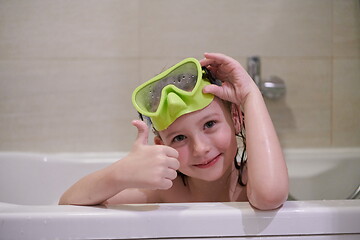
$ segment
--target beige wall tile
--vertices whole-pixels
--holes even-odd
[[[47,59],[60,58],[95,58],[134,57],[138,56],[138,1],[115,0],[99,1],[93,0],[67,1],[57,0],[53,1],[39,0],[24,1],[14,0],[10,1],[2,1],[0,11],[1,20],[0,23],[0,58],[14,59],[25,58]]]
[[[203,51],[223,52],[239,60],[246,68],[246,56],[261,55],[263,79],[275,74],[284,79],[287,86],[286,97],[278,101],[266,101],[284,147],[360,146],[358,124],[359,114],[355,106],[359,105],[358,92],[360,43],[359,36],[359,4],[357,0],[293,0],[256,1],[234,0],[222,1],[210,0],[186,1],[164,0],[103,0],[56,1],[36,0],[29,1],[3,0],[0,9],[0,150],[40,151],[106,151],[129,150],[136,135],[136,130],[129,122],[137,117],[130,100],[132,90],[139,84],[147,80],[186,57],[202,58]]]
[[[137,62],[133,60],[114,61],[102,60],[86,61],[0,61],[0,94],[1,98],[0,111],[0,150],[64,151],[95,151],[126,150],[131,145],[129,139],[133,140],[136,133],[130,126],[130,121],[137,117],[136,113],[131,104],[131,89],[135,88],[138,76],[137,69]]]
[[[334,60],[333,103],[333,115],[332,113],[333,121],[333,146],[360,146],[360,96],[359,92],[360,86],[360,59],[346,58],[339,58]]]
[[[319,147],[330,146],[331,122],[331,59],[320,59],[276,58],[264,58],[262,62],[263,78],[265,79],[271,75],[275,75],[283,79],[286,85],[286,94],[284,98],[279,100],[266,100],[269,111],[283,146],[288,147]]]
[[[159,0],[155,1],[140,1],[140,51],[146,57],[182,57],[202,54],[206,51],[223,52],[233,56],[246,56],[256,54],[264,56],[331,56],[331,35],[332,31],[331,18],[331,4],[328,0],[312,1],[286,1],[282,0],[270,1],[240,1],[236,0],[226,1],[210,1],[206,0],[198,1],[172,1]]]
[[[360,57],[360,8],[360,4],[358,0],[334,0],[333,7],[333,20],[334,24],[333,37],[333,55],[336,57]]]

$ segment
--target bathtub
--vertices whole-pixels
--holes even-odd
[[[0,239],[152,239],[156,238],[167,239],[258,239],[360,239],[360,200],[345,200],[355,189],[360,182],[360,149],[286,149],[285,154],[290,176],[290,196],[299,201],[287,201],[281,208],[271,211],[259,211],[253,208],[247,203],[188,203],[166,204],[130,204],[126,205],[85,207],[81,206],[56,206],[61,193],[77,180],[88,173],[105,166],[123,157],[125,153],[48,154],[36,153],[0,153]]]

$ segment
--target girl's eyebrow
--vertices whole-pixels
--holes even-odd
[[[214,112],[216,113],[210,113],[206,115],[200,119],[200,122],[205,121],[208,119],[215,118],[215,117],[219,117],[220,115],[220,113],[218,112]]]

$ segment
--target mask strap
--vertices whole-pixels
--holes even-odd
[[[139,119],[147,124],[148,127],[152,127],[152,123],[151,118],[144,115],[139,112],[138,113]]]
[[[217,79],[215,79],[211,72],[205,67],[202,67],[203,72],[203,76],[209,80],[211,84],[215,84],[216,85],[221,86],[222,84],[221,80]]]
[[[137,112],[139,117],[141,121],[144,121],[143,115],[139,112]]]

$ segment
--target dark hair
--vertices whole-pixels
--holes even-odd
[[[238,162],[236,157],[235,156],[234,162],[236,169],[240,170],[239,171],[239,175],[238,182],[241,186],[246,186],[246,182],[245,184],[242,179],[244,170],[246,166],[247,161],[246,144],[245,125],[243,120],[242,123],[240,131],[237,135],[241,140],[243,145],[242,154],[241,152],[240,162]],[[244,118],[244,114],[245,113],[241,112],[241,118]],[[236,155],[237,157],[239,149],[239,147]]]

